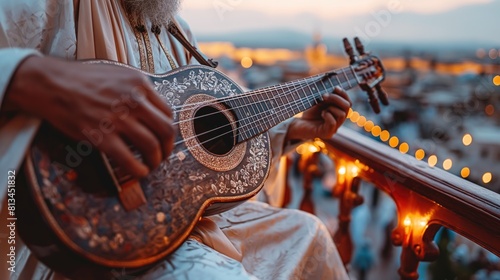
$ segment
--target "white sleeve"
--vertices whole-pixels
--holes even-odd
[[[3,102],[2,102],[11,79],[18,66],[23,60],[29,56],[34,55],[40,55],[37,51],[32,49],[10,48],[4,48],[0,50],[0,68],[2,72],[0,76],[0,108]]]

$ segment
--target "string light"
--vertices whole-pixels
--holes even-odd
[[[450,170],[452,167],[453,163],[451,159],[446,159],[443,163],[443,168],[446,170]]]
[[[500,86],[500,75],[496,75],[493,79],[493,84],[496,86]]]
[[[380,139],[385,142],[389,140],[390,136],[390,134],[387,130],[383,130],[380,134]]]
[[[399,148],[400,152],[404,154],[408,153],[409,149],[409,144],[405,142],[403,142],[400,146]]]
[[[465,134],[463,137],[462,141],[465,146],[467,146],[471,145],[473,140],[471,135],[469,134]]]
[[[469,177],[470,173],[470,169],[467,167],[463,167],[465,168],[462,168],[461,172],[461,176],[464,178],[465,178]]]
[[[404,154],[407,154],[410,150],[409,144],[405,142],[400,143],[400,139],[396,136],[392,136],[388,130],[384,130],[379,126],[359,113],[350,109],[347,118],[360,127],[364,128],[366,132],[370,133],[375,137],[379,137],[381,141],[385,142],[389,141],[388,144],[393,148],[397,148],[399,146],[399,151]],[[465,134],[462,139],[463,146],[469,146],[473,143],[473,138],[471,134]],[[427,154],[424,149],[419,149],[415,151],[415,158],[418,160],[423,160]],[[453,163],[452,159],[445,159],[442,164],[443,169],[448,171],[453,167]],[[427,159],[429,166],[434,167],[438,164],[438,159],[437,155],[432,155]],[[463,167],[460,172],[461,178],[468,178],[472,172],[469,167]],[[483,174],[482,180],[486,185],[492,181],[492,174],[489,172]],[[485,107],[485,113],[488,115],[493,115],[496,109],[490,104]],[[494,79],[494,83],[497,81],[500,87],[500,75],[497,75]],[[345,174],[347,170],[343,168],[338,169],[340,174]]]
[[[394,148],[398,146],[399,142],[399,141],[398,137],[394,136],[389,140],[389,145]]]
[[[379,127],[381,126],[376,125],[378,126],[374,126],[371,131],[373,136],[376,137],[380,136],[380,135],[382,131],[383,130]]]
[[[485,184],[487,184],[491,182],[492,180],[492,173],[488,172],[487,172],[483,174],[482,179]]]
[[[423,160],[423,159],[425,156],[425,151],[423,149],[419,149],[415,152],[415,156],[417,160]]]
[[[438,159],[436,155],[432,155],[428,158],[428,162],[429,166],[433,167],[436,166],[436,165],[438,161]]]

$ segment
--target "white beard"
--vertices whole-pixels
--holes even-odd
[[[128,9],[131,13],[142,16],[150,20],[153,24],[158,25],[162,25],[169,24],[171,20],[176,14],[180,7],[181,0],[123,0],[126,9]]]

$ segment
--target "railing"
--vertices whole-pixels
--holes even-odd
[[[467,238],[500,257],[500,195],[440,169],[431,167],[425,163],[351,130],[343,128],[331,139],[323,140],[324,145],[323,149],[335,163],[337,171],[337,183],[333,190],[334,195],[340,199],[339,220],[339,227],[334,237],[335,242],[345,263],[350,262],[352,251],[352,243],[349,231],[351,216],[351,210],[363,201],[358,192],[360,180],[370,182],[393,199],[397,207],[398,223],[391,236],[393,245],[402,246],[400,273],[401,279],[418,279],[417,269],[420,261],[434,261],[440,253],[434,242],[434,236],[439,228],[445,227]]]

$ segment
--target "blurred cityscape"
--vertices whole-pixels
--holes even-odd
[[[373,113],[367,101],[366,93],[360,90],[354,90],[349,93],[354,105],[344,125],[425,162],[434,167],[443,169],[500,194],[500,46],[480,48],[432,48],[412,49],[390,45],[371,45],[386,67],[386,78],[382,86],[389,93],[390,105],[382,108],[380,115]],[[254,89],[290,81],[347,66],[349,61],[341,46],[341,39],[337,44],[325,43],[320,32],[312,32],[305,47],[277,47],[255,38],[248,40],[251,44],[230,39],[220,42],[221,38],[201,37],[199,44],[201,50],[209,57],[218,60],[220,70],[244,87]],[[397,279],[398,255],[387,240],[395,221],[394,203],[383,194],[379,194],[374,187],[363,186],[362,191],[367,202],[353,213],[353,235],[355,250],[350,273],[353,279]],[[497,257],[448,230],[441,230],[436,238],[444,257],[432,264],[421,263],[420,268],[420,279],[500,279],[500,261]],[[332,233],[336,227],[336,203],[330,194],[332,180],[325,169],[319,172],[314,184],[313,196],[315,213],[328,225]],[[304,195],[299,172],[291,172],[290,184],[294,194],[287,207],[299,208]],[[332,164],[328,159],[318,157],[318,165],[327,167]],[[301,159],[299,151],[290,157],[297,167]],[[281,34],[286,37],[292,34]]]

